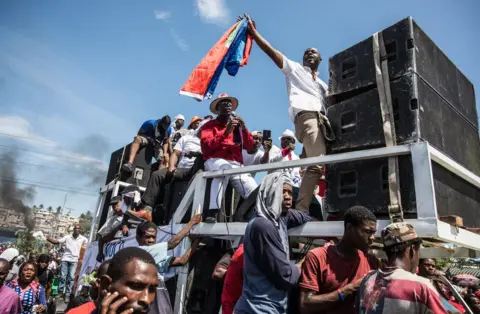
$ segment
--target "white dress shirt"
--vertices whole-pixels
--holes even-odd
[[[289,101],[289,114],[292,121],[294,122],[296,115],[302,111],[314,111],[316,112],[325,111],[324,103],[327,94],[328,86],[317,76],[315,81],[312,76],[312,70],[308,67],[288,59],[284,55],[283,60],[283,65],[281,71],[285,74]]]

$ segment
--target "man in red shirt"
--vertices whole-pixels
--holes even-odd
[[[236,303],[242,294],[243,285],[244,253],[243,242],[237,249],[231,259],[226,272],[224,284],[222,292],[221,302],[222,306],[222,314],[232,314]]]
[[[376,217],[370,210],[361,206],[354,206],[345,213],[344,220],[344,234],[340,242],[336,245],[330,245],[313,249],[306,255],[302,268],[302,273],[299,284],[301,289],[300,298],[300,310],[302,314],[316,313],[329,314],[355,314],[354,306],[355,296],[363,278],[372,270],[379,268],[379,260],[374,256],[367,253],[373,241],[376,230]]]
[[[210,111],[217,115],[217,118],[206,123],[201,129],[200,137],[201,139],[201,148],[205,162],[205,169],[209,171],[218,170],[223,170],[242,167],[243,163],[242,149],[249,151],[254,147],[254,141],[242,118],[234,113],[238,106],[238,100],[225,94],[220,94],[218,98],[211,103],[210,107]],[[242,174],[240,175],[228,176],[213,179],[211,187],[209,211],[205,222],[216,223],[216,216],[221,206],[224,193],[229,181],[234,188],[243,198],[247,198],[258,186],[253,177],[249,174]]]

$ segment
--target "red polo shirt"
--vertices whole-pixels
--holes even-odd
[[[232,314],[236,303],[242,294],[243,286],[244,253],[244,246],[242,243],[237,249],[232,257],[225,276],[224,287],[223,287],[221,300],[222,306],[222,314]]]
[[[230,161],[234,161],[243,163],[242,150],[242,145],[234,143],[234,131],[227,135],[225,135],[226,125],[221,123],[216,119],[207,122],[202,128],[200,137],[201,139],[201,150],[205,161],[212,158],[221,158]],[[243,149],[250,151],[254,145],[253,137],[247,129],[242,129]]]

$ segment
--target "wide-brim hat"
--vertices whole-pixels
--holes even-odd
[[[238,100],[234,97],[229,96],[227,93],[222,93],[218,95],[217,99],[214,100],[210,105],[210,111],[214,114],[218,115],[218,111],[217,111],[216,107],[220,101],[225,100],[230,100],[232,103],[232,110],[235,111],[238,107]]]

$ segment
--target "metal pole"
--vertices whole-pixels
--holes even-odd
[[[174,313],[182,314],[186,311],[185,296],[187,284],[188,276],[188,271],[189,267],[188,262],[184,267],[180,268],[178,276],[176,294],[175,298],[175,302]],[[195,190],[192,207],[192,216],[198,213],[202,214],[206,187],[206,180],[202,177],[201,173],[196,175],[195,180],[191,183],[194,184]],[[191,244],[188,238],[184,238],[182,242],[182,250],[181,255],[183,256],[190,247]],[[184,209],[186,211],[191,202],[188,202]],[[182,220],[182,217],[177,218]],[[176,221],[177,224],[181,221]]]

